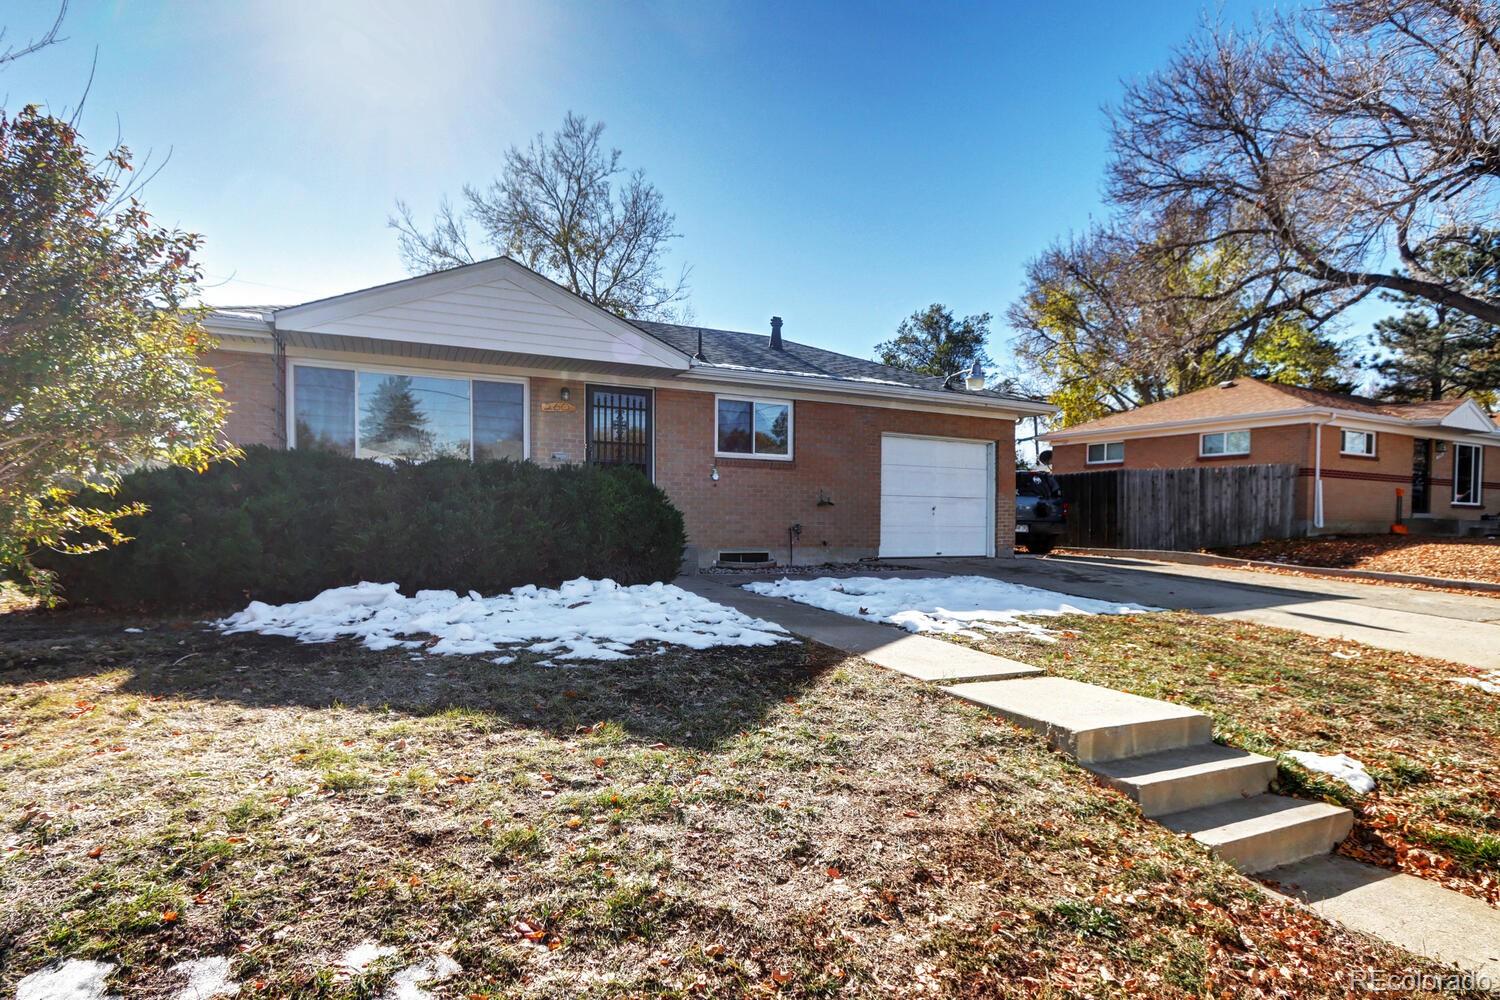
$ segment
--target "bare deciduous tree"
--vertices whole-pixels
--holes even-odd
[[[1243,327],[1269,315],[1297,316],[1316,326],[1377,289],[1415,296],[1500,324],[1500,300],[1479,281],[1438,271],[1431,262],[1440,249],[1467,244],[1500,214],[1500,0],[1331,0],[1317,10],[1273,20],[1249,36],[1215,30],[1193,41],[1163,70],[1130,87],[1112,117],[1111,196],[1133,211],[1177,211],[1207,219],[1202,234],[1164,248],[1191,257],[1209,249],[1247,264],[1236,280],[1213,294],[1255,301],[1256,309],[1233,319]]]
[[[554,279],[587,300],[625,317],[652,318],[671,316],[687,297],[687,267],[674,280],[664,277],[664,255],[675,238],[675,217],[666,207],[660,192],[637,169],[616,186],[613,180],[622,173],[620,150],[607,148],[600,142],[605,125],[568,113],[561,129],[547,137],[540,134],[525,148],[512,147],[506,154],[503,174],[484,189],[465,185],[462,210],[443,200],[429,230],[418,226],[408,205],[399,200],[388,224],[398,232],[398,250],[410,273],[422,273],[474,262],[470,224],[489,246]]]
[[[20,58],[40,50],[60,40],[59,33],[68,8],[68,0],[62,0],[55,18],[51,26],[44,34],[33,40],[29,40],[19,48],[5,44],[7,29],[0,27],[0,68]]]

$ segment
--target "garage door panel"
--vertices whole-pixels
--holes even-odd
[[[990,467],[990,450],[987,444],[965,441],[887,436],[882,438],[880,554],[887,556],[986,555],[990,551],[991,509],[994,485]]]

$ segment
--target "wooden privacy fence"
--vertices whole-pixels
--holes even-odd
[[[1161,469],[1093,471],[1056,476],[1069,507],[1067,544],[1075,546],[1189,551],[1254,543],[1263,539],[1292,537],[1295,521],[1295,488],[1298,478],[1296,465],[1280,464]]]

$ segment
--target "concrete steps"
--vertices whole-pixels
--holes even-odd
[[[1354,816],[1345,808],[1267,793],[1278,767],[1273,759],[1211,743],[1212,722],[1206,715],[1186,707],[1061,678],[1046,676],[950,685],[944,689],[1025,727],[1044,734],[1054,746],[1074,757],[1102,781],[1138,801],[1144,814],[1191,836],[1226,861],[1247,872],[1257,872],[1329,852],[1350,833]]]
[[[1159,819],[1168,828],[1188,833],[1219,857],[1245,872],[1259,872],[1329,852],[1347,836],[1352,828],[1353,816],[1348,809],[1328,804],[1269,794],[1263,794],[1169,814]]]
[[[1278,771],[1274,759],[1211,743],[1205,743],[1116,761],[1095,763],[1090,769],[1103,781],[1138,802],[1144,816],[1156,817],[1264,793]]]

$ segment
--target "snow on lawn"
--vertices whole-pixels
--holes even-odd
[[[116,966],[111,963],[70,959],[49,966],[25,977],[18,983],[15,995],[16,1000],[114,1000],[114,994],[107,994],[106,980]]]
[[[1491,694],[1500,694],[1500,670],[1473,677],[1454,678],[1454,682],[1461,685],[1473,687]]]
[[[226,633],[249,632],[293,637],[312,644],[353,636],[375,651],[396,647],[424,648],[432,654],[480,654],[517,646],[561,660],[628,660],[633,643],[648,642],[702,649],[724,646],[766,646],[793,639],[780,625],[756,619],[667,583],[622,587],[613,581],[580,578],[550,589],[527,585],[488,599],[472,591],[463,597],[451,591],[422,590],[410,597],[400,594],[396,583],[364,583],[325,591],[310,600],[276,606],[254,601],[245,610],[212,623]],[[437,642],[427,647],[426,637],[435,637]]]
[[[1307,751],[1289,751],[1284,754],[1308,770],[1327,775],[1345,784],[1360,795],[1366,795],[1375,790],[1376,784],[1361,762],[1342,753],[1334,755],[1322,755]]]
[[[1051,642],[1053,633],[1038,623],[1023,620],[1029,617],[1052,617],[1071,613],[1094,614],[1119,614],[1159,610],[1151,607],[1100,601],[978,576],[958,576],[918,579],[876,578],[872,577],[761,581],[746,584],[744,588],[758,594],[785,598],[846,615],[877,622],[893,624],[913,632],[934,632],[982,638],[982,633],[1022,633]]]

